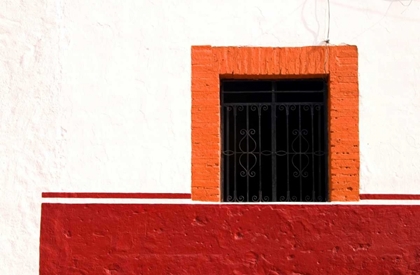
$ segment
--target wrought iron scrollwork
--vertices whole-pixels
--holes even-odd
[[[233,195],[235,196],[228,196],[228,197],[227,201],[230,202],[245,202],[245,197],[243,196],[239,196]]]
[[[272,97],[272,102],[251,103],[239,102],[222,103],[222,118],[224,137],[222,155],[224,165],[225,201],[232,202],[257,202],[280,201],[288,202],[303,201],[325,201],[326,188],[323,184],[326,180],[326,136],[324,132],[325,108],[325,102],[278,102],[274,83],[271,93]],[[235,96],[240,92],[235,91]]]
[[[243,136],[239,143],[239,148],[240,152],[239,159],[239,165],[244,169],[239,173],[241,177],[255,177],[256,172],[252,170],[257,164],[257,158],[254,152],[257,146],[254,138],[252,137],[255,133],[255,129],[241,129],[239,133]],[[246,148],[243,147],[246,146]]]

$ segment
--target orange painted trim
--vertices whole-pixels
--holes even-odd
[[[220,113],[220,79],[227,78],[238,78],[257,79],[268,78],[273,79],[329,77],[328,121],[329,133],[329,171],[330,201],[359,201],[359,147],[358,54],[356,46],[316,46],[296,48],[229,47],[193,46],[192,51],[192,151],[192,199],[202,201],[220,201],[220,164],[221,160]]]

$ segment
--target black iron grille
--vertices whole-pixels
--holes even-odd
[[[303,201],[328,201],[327,162],[327,132],[326,113],[327,85],[324,79],[306,80],[248,81],[222,80],[221,85],[222,183],[223,200],[227,202]]]

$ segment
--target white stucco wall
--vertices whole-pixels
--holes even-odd
[[[327,38],[327,0],[247,0],[220,0],[102,1],[54,0],[32,1],[2,0],[0,4],[0,186],[2,197],[0,204],[0,269],[2,274],[38,274],[39,227],[41,192],[190,192],[190,45],[238,46],[296,46],[319,45]],[[330,40],[332,44],[355,44],[359,50],[361,183],[361,193],[420,193],[420,68],[420,1],[360,0],[331,0]]]

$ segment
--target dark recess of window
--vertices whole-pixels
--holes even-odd
[[[224,202],[312,201],[322,202],[328,200],[327,139],[326,107],[327,97],[327,83],[325,79],[305,79],[303,80],[274,80],[270,81],[246,80],[221,80],[221,87],[222,183],[222,196]]]

